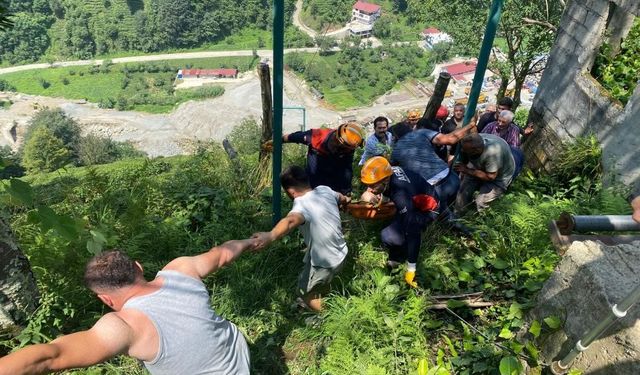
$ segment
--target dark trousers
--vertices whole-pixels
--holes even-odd
[[[384,228],[381,232],[381,240],[384,246],[388,250],[389,254],[388,259],[397,262],[404,262],[407,258],[409,256],[407,246],[407,232],[404,226],[403,220],[399,217],[396,217],[391,224]],[[422,223],[415,223],[419,228],[412,228],[414,231],[419,229],[419,233],[423,232],[430,221],[425,219]],[[417,253],[411,256],[417,258]]]

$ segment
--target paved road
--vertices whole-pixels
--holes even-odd
[[[134,56],[110,59],[115,64],[121,63],[144,62],[183,59],[191,59],[221,57],[232,57],[253,56],[253,50],[238,50],[234,51],[214,51],[192,52],[151,55]],[[50,64],[46,63],[22,65],[5,68],[0,69],[0,75],[3,74],[29,70],[44,69],[55,67],[83,66],[90,65],[101,65],[104,60],[97,59],[95,60],[83,60],[55,62]],[[283,53],[302,52],[314,53],[320,50],[316,46],[309,48],[299,48],[285,49]],[[273,58],[273,50],[257,50],[256,52],[260,58]],[[335,47],[334,50],[340,50]]]

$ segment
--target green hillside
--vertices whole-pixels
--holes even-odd
[[[304,323],[309,315],[291,309],[297,276],[302,264],[302,238],[297,232],[259,253],[249,253],[205,280],[216,312],[237,324],[250,343],[252,374],[497,374],[502,366],[520,366],[515,356],[527,356],[530,366],[537,367],[538,345],[562,323],[554,316],[526,328],[523,317],[544,281],[548,278],[559,258],[550,242],[545,224],[565,209],[576,213],[625,212],[629,208],[624,200],[603,189],[597,181],[591,184],[562,177],[599,164],[591,142],[567,151],[585,156],[553,177],[535,176],[527,171],[505,197],[484,214],[467,218],[467,223],[481,230],[471,241],[434,224],[425,233],[418,268],[419,291],[408,289],[400,273],[388,273],[384,267],[385,256],[378,236],[383,223],[358,221],[344,214],[344,231],[350,251],[346,265],[335,282],[319,320],[312,324]],[[20,245],[30,259],[42,296],[42,305],[18,338],[0,341],[0,353],[20,345],[48,340],[61,334],[88,328],[106,310],[90,292],[80,287],[83,264],[96,250],[115,247],[122,249],[145,265],[145,274],[149,279],[167,262],[177,256],[197,254],[226,240],[248,237],[254,232],[271,228],[268,169],[257,167],[259,130],[256,124],[244,124],[229,137],[241,156],[232,162],[218,144],[207,145],[193,156],[153,159],[131,159],[100,166],[67,169],[24,177],[32,185],[34,201],[25,206],[15,195],[0,194]],[[447,311],[431,309],[430,296],[482,291],[484,300],[496,303],[489,308],[469,308],[453,301],[448,306],[482,333],[483,337]],[[145,374],[134,360],[120,358],[90,369],[65,372],[81,374]],[[64,225],[43,226],[37,221],[43,206],[50,207]],[[303,164],[303,148],[291,145],[286,148],[284,165]],[[291,205],[283,196],[284,213]],[[356,192],[363,188],[356,182]]]

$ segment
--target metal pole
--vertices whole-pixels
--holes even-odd
[[[562,212],[557,222],[558,227],[562,235],[568,235],[575,231],[578,232],[605,231],[640,231],[640,224],[633,220],[632,215],[573,215],[566,212]]]
[[[282,133],[283,111],[283,82],[284,38],[284,0],[274,0],[273,48],[273,59],[274,63],[273,78],[274,82],[273,87],[273,98],[274,102],[273,121],[273,161],[272,170],[273,182],[272,186],[273,218],[274,225],[281,219],[281,187],[279,177],[282,166]]]
[[[282,108],[285,110],[300,110],[302,111],[303,119],[303,123],[301,126],[301,131],[305,131],[306,129],[306,109],[305,107],[297,106],[286,106]]]
[[[475,112],[478,98],[482,87],[483,82],[495,36],[499,23],[504,0],[493,0],[492,6],[489,15],[476,69],[464,119],[462,124],[468,124]]]
[[[562,359],[551,364],[551,371],[555,374],[564,374],[578,354],[588,349],[591,343],[596,340],[614,323],[618,320],[625,317],[630,308],[637,302],[640,300],[640,285],[637,285],[631,293],[624,298],[619,304],[614,304],[604,320],[603,320],[586,334],[582,339],[578,341],[573,349]]]

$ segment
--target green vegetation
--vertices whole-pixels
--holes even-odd
[[[155,113],[165,113],[171,111],[177,105],[189,100],[215,97],[224,94],[224,89],[219,86],[180,90],[175,90],[173,84],[178,68],[218,68],[223,67],[236,68],[242,71],[253,69],[258,61],[258,57],[248,56],[246,57],[228,57],[201,59],[160,61],[155,63],[125,64],[112,65],[107,61],[102,66],[82,67],[69,67],[18,72],[3,75],[3,81],[20,92],[31,94],[87,100],[98,104],[104,108],[116,108],[120,110],[138,110]]]
[[[545,224],[565,209],[578,214],[628,212],[627,202],[611,191],[602,189],[597,174],[584,175],[585,180],[538,176],[526,171],[514,187],[485,214],[471,216],[466,220],[485,235],[465,240],[435,224],[426,231],[418,269],[420,293],[406,287],[401,272],[388,274],[383,267],[385,258],[378,235],[383,223],[360,222],[347,217],[344,229],[351,255],[336,281],[317,327],[304,324],[306,315],[290,310],[296,277],[300,267],[301,235],[294,234],[261,253],[247,253],[234,264],[205,279],[215,310],[238,325],[250,342],[252,373],[331,374],[511,374],[523,371],[516,356],[527,356],[530,367],[540,367],[538,345],[563,323],[556,317],[547,317],[541,322],[525,322],[525,314],[533,305],[535,295],[560,259],[550,243]],[[259,129],[255,123],[246,122],[229,137],[239,150],[239,158],[231,162],[219,145],[208,145],[192,156],[130,160],[89,168],[71,168],[53,173],[27,176],[33,190],[33,202],[6,185],[3,197],[20,244],[30,258],[42,295],[42,304],[18,338],[1,341],[4,350],[90,327],[105,310],[90,292],[80,287],[83,264],[92,254],[104,248],[119,247],[144,264],[146,277],[151,278],[170,258],[196,254],[226,240],[248,236],[271,226],[268,180],[257,164]],[[483,291],[483,298],[498,303],[490,308],[472,309],[450,302],[449,307],[479,330],[485,338],[445,311],[429,309],[431,295]],[[597,143],[584,139],[569,150],[584,156],[571,160],[580,166],[564,165],[561,172],[579,168],[586,174],[599,169],[600,161],[595,155]],[[81,374],[144,374],[135,361],[121,358],[90,369],[70,372]],[[283,164],[302,163],[302,148],[289,147]],[[38,224],[38,216],[64,218],[66,225]],[[586,179],[596,182],[585,187]],[[41,209],[46,204],[53,212]]]
[[[174,0],[156,0],[152,1],[132,0],[92,0],[38,1],[9,0],[7,10],[13,14],[13,27],[0,35],[0,63],[15,64],[43,60],[85,59],[100,55],[139,51],[146,53],[175,49],[194,48],[206,45],[216,44],[245,29],[258,30],[269,30],[271,22],[271,2],[242,0],[232,2],[220,0],[202,0],[185,2]],[[285,5],[286,19],[290,19],[294,4],[294,0],[287,0]],[[288,33],[293,38],[300,34]],[[257,48],[254,42],[249,48]],[[301,42],[291,39],[294,44]]]
[[[324,99],[337,109],[341,110],[352,107],[367,105],[379,96],[392,89],[397,82],[410,78],[420,78],[428,76],[433,68],[433,64],[423,50],[414,46],[368,48],[364,45],[349,44],[353,42],[348,40],[340,45],[342,51],[322,56],[311,54],[303,54],[293,53],[286,55],[285,62],[290,69],[301,75],[315,88],[324,94]]]
[[[337,0],[309,0],[303,2],[303,8],[301,14],[301,21],[307,26],[317,31],[322,32],[328,29],[341,29],[351,18],[351,8],[353,3],[349,1]]]
[[[626,104],[633,93],[637,84],[640,79],[640,50],[640,18],[636,18],[632,27],[627,36],[622,42],[619,48],[615,54],[612,46],[605,43],[601,48],[595,62],[592,70],[592,74],[610,93],[614,98],[625,104]]]
[[[30,174],[55,171],[66,166],[81,165],[85,166],[110,163],[121,159],[144,156],[145,154],[136,150],[128,143],[116,142],[109,139],[90,135],[82,137],[79,125],[73,119],[69,117],[60,109],[42,109],[31,119],[24,138],[23,146],[17,156],[6,150],[0,153],[1,159],[13,159],[24,168]],[[13,175],[21,175],[20,170],[13,169],[19,173]]]

